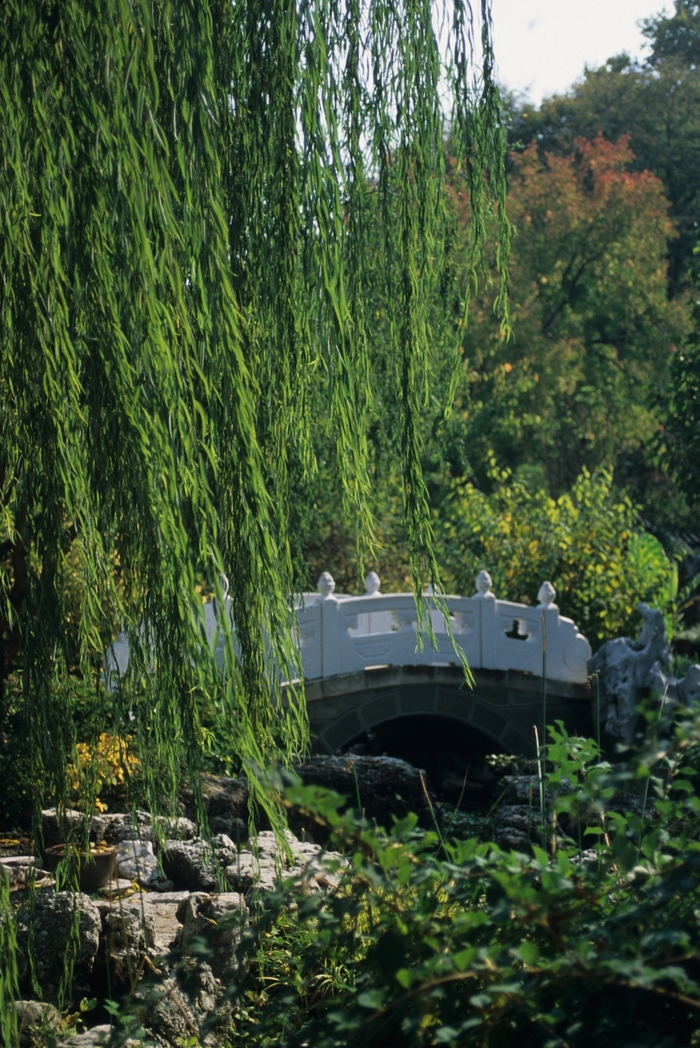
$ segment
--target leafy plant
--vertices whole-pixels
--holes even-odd
[[[76,747],[77,764],[68,765],[67,772],[69,787],[77,796],[76,804],[79,809],[91,811],[93,807],[101,812],[107,810],[107,805],[100,799],[99,794],[105,786],[112,787],[123,785],[129,776],[136,774],[140,767],[140,760],[133,752],[133,737],[128,734],[125,738],[102,732],[94,743],[78,743]]]
[[[436,543],[446,576],[455,592],[471,592],[476,572],[484,567],[492,573],[495,594],[517,601],[533,602],[542,581],[548,579],[555,586],[563,613],[571,616],[594,643],[635,628],[633,618],[637,603],[645,599],[663,610],[672,628],[677,590],[677,568],[666,555],[660,542],[652,535],[639,530],[635,508],[625,493],[616,494],[608,471],[592,474],[584,470],[570,492],[554,499],[541,490],[532,490],[506,471],[495,474],[500,480],[491,496],[480,491],[471,483],[455,483],[436,523]]]

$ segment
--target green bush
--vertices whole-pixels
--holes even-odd
[[[648,735],[634,757],[615,766],[603,761],[595,744],[553,727],[532,815],[543,843],[530,854],[507,852],[481,839],[445,840],[440,831],[419,833],[414,815],[393,826],[388,834],[353,815],[341,815],[338,795],[296,783],[283,790],[288,804],[308,811],[332,830],[331,843],[345,852],[347,866],[330,864],[329,881],[339,873],[339,884],[311,895],[290,882],[275,895],[262,895],[238,950],[239,970],[229,991],[234,1013],[227,1043],[252,1048],[385,1048],[420,1048],[445,1044],[479,1048],[588,1048],[591,1044],[646,1048],[677,1048],[700,1044],[700,803],[700,713],[696,710],[667,714],[663,723],[656,710],[649,714]],[[124,1029],[136,1033],[134,1017],[122,1012]],[[155,985],[150,999],[155,1002],[164,991]]]
[[[243,1036],[246,1046],[296,1045],[331,1046],[418,1045],[533,1046],[619,1044],[657,1048],[700,1043],[699,925],[700,802],[695,792],[699,754],[700,717],[694,712],[667,723],[661,739],[654,724],[638,757],[616,768],[601,760],[595,744],[551,728],[542,847],[529,857],[476,840],[442,842],[436,833],[418,833],[413,816],[394,826],[388,835],[338,814],[338,797],[299,785],[287,790],[287,801],[313,810],[333,828],[351,863],[339,889],[323,895],[272,898],[240,949],[248,975],[234,990],[237,1029],[230,1043]]]
[[[496,596],[526,603],[534,602],[539,587],[546,578],[557,588],[557,601],[563,613],[572,617],[594,645],[618,634],[635,632],[635,605],[646,600],[662,610],[672,631],[678,582],[676,566],[668,559],[658,539],[639,528],[635,507],[626,495],[613,492],[611,474],[582,472],[571,491],[554,500],[542,490],[532,490],[506,472],[492,495],[485,494],[469,483],[456,484],[442,509],[436,528],[438,555],[448,592],[472,593],[475,574],[484,567],[492,574]]]

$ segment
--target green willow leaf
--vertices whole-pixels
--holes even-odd
[[[85,694],[98,689],[101,653],[117,626],[131,630],[130,680],[108,716],[134,726],[153,799],[174,794],[183,767],[194,773],[202,749],[201,702],[213,697],[235,724],[235,759],[249,771],[255,799],[266,803],[259,770],[306,747],[307,728],[301,689],[281,695],[279,677],[298,677],[289,599],[292,583],[288,530],[289,470],[314,471],[311,432],[328,426],[335,443],[345,511],[355,522],[360,550],[372,547],[366,434],[371,411],[373,317],[377,294],[384,296],[401,418],[405,508],[414,584],[439,583],[420,457],[419,419],[427,401],[431,361],[427,303],[444,261],[447,221],[443,158],[448,130],[467,170],[473,214],[473,276],[490,211],[499,223],[500,265],[505,268],[509,233],[504,206],[504,143],[493,71],[488,1],[481,2],[483,71],[474,74],[472,11],[462,0],[439,12],[426,0],[320,0],[316,3],[209,0],[62,0],[5,0],[0,11],[0,472],[3,539],[27,572],[25,588],[3,562],[0,584],[4,630],[21,632],[26,707],[37,781],[46,781],[54,801],[65,797],[65,762],[73,744],[71,704],[59,683],[77,663]],[[219,575],[227,575],[235,635],[227,637],[224,681],[203,653],[202,582],[223,599]],[[70,651],[62,586],[69,552],[81,578],[77,654]],[[321,389],[326,417],[311,414],[311,391]],[[438,25],[450,29],[447,61],[438,46]]]

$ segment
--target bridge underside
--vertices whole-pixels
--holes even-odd
[[[383,725],[382,735],[392,731],[389,722],[412,717],[458,722],[462,731],[466,728],[493,743],[494,751],[535,756],[534,724],[541,731],[543,698],[542,679],[519,671],[474,670],[475,688],[469,689],[459,666],[400,666],[369,669],[356,673],[306,682],[306,694],[314,753],[342,753],[352,742]],[[589,736],[593,733],[590,691],[583,685],[559,681],[547,681],[547,724],[562,720],[569,732]]]

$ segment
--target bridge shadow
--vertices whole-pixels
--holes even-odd
[[[493,767],[493,755],[504,753],[503,747],[488,736],[471,726],[450,718],[433,715],[413,715],[378,724],[373,730],[365,731],[344,748],[344,752],[372,756],[388,756],[401,759],[425,771],[429,785],[442,797],[448,798],[462,795],[469,799],[480,799],[484,787],[495,781],[497,774]]]

